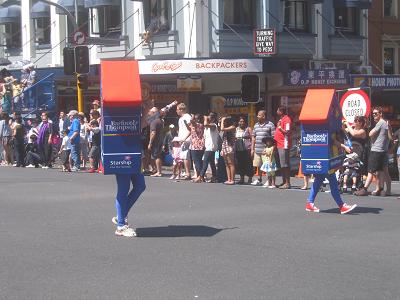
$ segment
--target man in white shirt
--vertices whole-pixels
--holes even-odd
[[[177,105],[177,113],[180,117],[178,123],[178,137],[182,143],[181,148],[181,158],[184,162],[185,172],[186,173],[185,180],[191,180],[190,171],[190,154],[189,150],[190,142],[190,135],[189,126],[191,119],[191,115],[187,113],[187,109],[185,103],[181,103]]]

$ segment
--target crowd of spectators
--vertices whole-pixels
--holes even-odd
[[[243,116],[235,119],[229,116],[219,116],[214,112],[204,115],[188,113],[186,105],[175,101],[166,107],[159,109],[155,107],[149,108],[143,117],[142,141],[143,145],[142,168],[145,174],[154,177],[163,177],[165,169],[164,164],[172,163],[171,181],[189,180],[195,183],[211,183],[220,182],[227,185],[242,184],[261,185],[267,188],[291,189],[290,176],[291,172],[290,155],[293,128],[292,121],[285,107],[279,106],[276,112],[276,123],[268,119],[265,110],[260,110],[257,115],[257,121],[254,126],[247,126],[247,118]],[[95,100],[88,116],[75,110],[60,112],[57,120],[51,120],[46,112],[41,113],[40,119],[30,119],[23,121],[20,113],[14,112],[11,117],[3,110],[0,119],[0,162],[1,166],[52,168],[56,162],[64,172],[86,170],[90,173],[100,172],[101,138],[101,110],[99,101]],[[383,118],[382,108],[375,107],[372,114],[375,125],[369,131],[366,117],[356,117],[353,125],[343,121],[343,129],[338,135],[338,144],[345,151],[346,157],[343,168],[337,172],[342,191],[347,192],[348,186],[355,195],[363,196],[369,194],[368,189],[375,177],[376,185],[373,195],[391,195],[391,180],[388,169],[389,160],[388,155],[390,146],[395,147],[400,137],[400,130],[393,133],[389,122]],[[169,110],[175,107],[179,120],[168,125],[168,132],[164,130],[164,120]],[[305,176],[303,190],[308,188],[309,176]],[[277,185],[276,178],[277,171],[283,179]]]

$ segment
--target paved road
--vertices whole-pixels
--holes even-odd
[[[138,228],[139,238],[129,239],[115,237],[111,218],[114,214],[114,177],[95,174],[65,174],[56,170],[22,169],[2,167],[0,173],[0,299],[228,299],[400,299],[400,201],[395,198],[366,197],[362,198],[346,197],[349,203],[358,202],[359,208],[351,215],[339,215],[329,194],[320,194],[318,204],[324,213],[309,215],[304,210],[306,193],[298,190],[283,191],[247,186],[226,186],[219,184],[192,184],[188,182],[171,182],[165,178],[147,178],[147,190],[132,212],[130,219]],[[400,192],[400,186],[395,184],[395,190]]]

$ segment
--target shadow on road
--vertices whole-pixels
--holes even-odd
[[[168,225],[170,226],[159,227],[137,228],[136,230],[138,237],[209,237],[213,236],[223,230],[234,229],[238,227],[232,228],[224,228],[220,229],[207,226],[199,225]]]
[[[347,214],[354,214],[352,215],[363,214],[368,214],[366,213],[375,214],[380,214],[380,212],[384,209],[380,208],[368,207],[363,207],[357,206],[354,210]],[[333,213],[337,214],[339,213],[339,209],[337,208],[334,208],[326,210],[322,210],[319,212],[324,213]]]

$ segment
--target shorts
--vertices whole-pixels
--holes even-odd
[[[223,157],[226,165],[231,165],[235,164],[235,162],[234,153],[227,153],[229,154],[225,154]]]
[[[186,141],[182,143],[181,147],[180,158],[183,160],[189,160],[190,158],[190,152],[189,148],[190,146],[190,142]]]
[[[151,159],[153,159],[153,160],[161,158],[162,150],[162,145],[153,145],[155,146],[151,147],[150,153],[151,155]]]
[[[262,154],[260,154],[254,153],[253,163],[253,167],[258,167],[258,168],[262,166],[263,162],[262,161]]]
[[[358,170],[349,168],[347,168],[343,174],[349,176],[351,178],[358,177]]]
[[[100,147],[95,145],[93,145],[90,150],[89,154],[89,158],[96,160],[97,159],[100,157]]]
[[[62,165],[66,165],[70,162],[69,161],[71,150],[63,150],[61,154],[61,161]]]
[[[282,168],[286,168],[290,167],[289,149],[286,149],[278,148],[279,160],[281,169]]]
[[[379,152],[371,151],[369,155],[368,162],[368,172],[370,173],[374,173],[378,171],[383,171],[384,164],[387,157],[387,153],[385,152]]]

